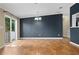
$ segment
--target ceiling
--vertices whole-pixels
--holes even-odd
[[[14,15],[20,18],[32,17],[36,16],[49,15],[54,14],[63,13],[64,15],[68,15],[69,13],[69,11],[70,7],[74,4],[70,3],[0,3],[0,8],[4,9],[4,10],[8,11]]]

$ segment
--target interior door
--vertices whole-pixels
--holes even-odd
[[[10,18],[9,17],[5,17],[5,43],[9,43],[10,41]]]
[[[11,33],[10,31],[11,35],[11,42],[15,41],[16,39],[16,20],[12,19],[11,22]]]
[[[5,16],[5,43],[9,43],[14,41],[14,39],[15,41],[17,36],[16,33],[17,29],[16,28],[16,20],[8,16]]]

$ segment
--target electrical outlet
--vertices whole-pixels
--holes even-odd
[[[57,35],[60,36],[60,34]]]

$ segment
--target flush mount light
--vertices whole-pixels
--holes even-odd
[[[37,17],[35,17],[34,20],[39,20],[39,18]]]
[[[41,16],[40,18],[39,16],[39,20],[42,20]]]
[[[59,7],[59,9],[62,9],[64,7]]]
[[[36,17],[33,19],[38,21],[43,19],[40,17]]]

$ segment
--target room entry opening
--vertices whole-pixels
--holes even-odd
[[[17,29],[16,24],[17,26],[17,21],[15,19],[8,16],[5,16],[5,43],[9,43],[15,41],[17,38]]]

